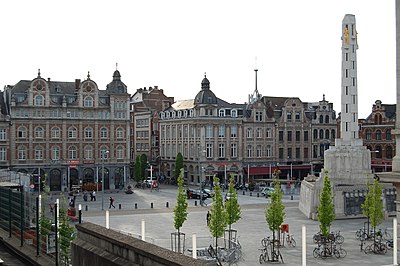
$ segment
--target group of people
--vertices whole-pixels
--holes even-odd
[[[96,191],[93,190],[93,191],[89,193],[90,195],[90,201],[96,201]],[[87,191],[84,191],[83,194],[83,199],[85,202],[88,201],[88,195]]]

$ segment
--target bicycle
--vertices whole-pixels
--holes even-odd
[[[376,254],[386,254],[387,250],[387,248],[386,244],[379,241],[375,241],[375,242],[367,246],[364,250],[365,253],[367,254],[372,252]]]
[[[338,244],[342,244],[344,242],[344,238],[340,233],[340,231],[338,231],[330,234],[333,234],[334,238],[334,242]]]
[[[286,239],[287,244],[293,247],[293,248],[296,247],[296,242],[292,235],[287,234]]]
[[[266,247],[262,249],[258,249],[262,252],[261,253],[259,257],[259,263],[262,264],[263,262],[267,262],[271,259],[269,259],[268,249]]]
[[[347,251],[341,247],[341,246],[340,244],[338,249],[335,244],[333,247],[334,252],[332,253],[334,254],[336,258],[343,258],[347,255]]]

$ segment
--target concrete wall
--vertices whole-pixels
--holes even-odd
[[[71,249],[72,265],[76,266],[85,265],[93,265],[100,266],[105,265],[109,266],[118,265],[138,265],[142,266],[181,265],[189,265],[194,266],[209,265],[205,261],[197,260],[185,255],[174,252],[136,238],[131,237],[101,226],[86,222],[88,223],[77,224],[77,238],[72,242]]]

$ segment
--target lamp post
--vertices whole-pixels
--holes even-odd
[[[108,149],[107,151],[101,150],[101,154],[102,170],[102,212],[104,209],[104,182],[105,184],[104,179],[104,159],[105,155],[109,153]]]

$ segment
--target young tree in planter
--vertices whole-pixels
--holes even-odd
[[[142,180],[143,180],[147,179],[146,170],[148,166],[147,162],[147,158],[146,154],[142,154],[140,157],[140,164],[141,174]]]
[[[280,227],[283,222],[285,217],[284,206],[282,202],[282,192],[279,179],[279,170],[274,172],[274,180],[273,182],[274,186],[274,190],[271,194],[271,203],[266,206],[265,213],[266,221],[270,230],[273,232],[273,243],[271,253],[274,253],[275,245],[275,232],[279,231]],[[272,260],[275,261],[280,258],[272,257]],[[278,252],[274,254],[279,254]],[[276,246],[279,248],[279,245]]]
[[[178,189],[177,196],[177,204],[175,208],[174,209],[174,226],[177,231],[178,237],[178,251],[180,251],[180,245],[181,247],[180,238],[180,229],[185,221],[186,221],[188,213],[187,210],[188,205],[187,198],[186,188],[183,185],[183,179],[184,171],[181,167],[180,172],[180,173],[177,180]]]
[[[210,221],[208,225],[210,231],[213,237],[215,237],[215,250],[217,250],[218,246],[218,238],[223,236],[226,226],[227,222],[226,213],[223,202],[223,197],[221,193],[220,180],[215,175],[213,179],[213,180],[215,184],[214,189],[213,202],[212,207],[210,211]]]
[[[367,218],[367,233],[369,233],[370,223],[370,215],[371,217],[370,211],[370,207],[372,203],[373,199],[372,200],[373,194],[372,192],[373,188],[370,182],[368,180],[367,187],[367,195],[366,195],[364,203],[361,205],[363,213]],[[361,237],[364,237],[364,235],[361,235]],[[364,238],[363,240],[365,240]],[[367,236],[368,238],[368,235]]]
[[[225,202],[225,208],[227,220],[226,220],[229,230],[228,228],[229,240],[229,248],[231,247],[232,233],[232,227],[231,229],[232,224],[238,221],[241,217],[241,209],[239,204],[238,203],[237,192],[235,188],[234,189],[234,184],[232,175],[231,175],[229,183],[228,194],[229,194],[229,198],[230,199]]]
[[[369,208],[370,220],[371,225],[374,231],[374,242],[376,238],[376,228],[384,219],[384,208],[382,198],[381,199],[382,193],[382,186],[378,181],[376,178],[372,187],[371,193],[370,191],[367,192],[372,194]]]
[[[327,239],[330,231],[330,227],[331,223],[335,220],[334,206],[332,194],[332,190],[330,180],[326,171],[324,179],[324,185],[322,191],[320,195],[320,205],[318,208],[318,220],[320,224],[320,228],[321,234],[326,239]]]
[[[70,221],[68,221],[67,210],[64,208],[60,208],[59,213],[59,246],[61,258],[64,263],[64,265],[70,265],[70,246],[72,241],[75,237],[75,233],[74,228],[70,223]]]
[[[142,180],[143,180],[141,164],[140,157],[141,156],[137,155],[135,161],[134,172],[135,170],[135,181],[138,182]]]
[[[176,157],[175,166],[175,176],[176,178],[179,174],[181,169],[184,168],[183,159],[183,157],[181,153],[179,152]]]

